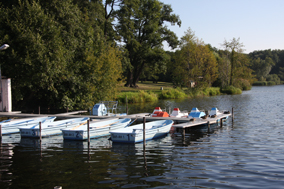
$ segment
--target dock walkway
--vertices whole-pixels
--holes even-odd
[[[202,120],[197,120],[193,121],[192,122],[190,118],[185,118],[165,117],[149,117],[150,113],[138,113],[140,114],[135,114],[120,116],[115,116],[113,117],[120,118],[129,118],[133,120],[142,121],[143,121],[143,117],[145,117],[147,122],[148,121],[155,121],[163,119],[164,120],[172,120],[176,123],[172,126],[180,129],[184,129],[190,127],[202,125],[209,125],[218,123],[221,120],[227,118],[227,117],[233,115],[231,114],[223,114],[214,118],[209,118]],[[6,117],[10,118],[15,117],[41,117],[45,116],[50,117],[56,117],[60,119],[69,118],[84,117],[88,117],[92,119],[103,119],[110,118],[110,116],[103,116],[83,115],[73,115],[76,114],[86,113],[86,111],[76,111],[78,112],[74,112],[55,114],[32,114],[18,113],[0,112],[0,117]],[[222,120],[221,123],[222,125]]]

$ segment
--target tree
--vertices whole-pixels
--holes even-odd
[[[118,21],[117,30],[122,39],[122,43],[128,51],[130,65],[127,68],[127,80],[125,86],[135,87],[146,65],[166,64],[168,57],[162,48],[163,41],[167,41],[172,48],[176,47],[178,43],[176,35],[167,28],[164,23],[169,21],[172,25],[177,24],[180,26],[181,22],[178,16],[172,14],[171,6],[165,5],[157,0],[122,0],[120,4],[120,8],[118,12]]]
[[[20,107],[35,107],[39,106],[58,108],[74,108],[76,109],[87,108],[99,100],[109,100],[114,99],[115,92],[118,81],[121,77],[121,53],[117,47],[106,41],[101,27],[95,24],[95,18],[90,19],[89,15],[94,15],[91,9],[87,9],[84,13],[72,0],[60,1],[62,0],[32,1],[25,0],[20,2],[11,7],[1,8],[2,13],[0,17],[1,32],[5,37],[6,42],[10,44],[9,53],[5,53],[5,61],[3,65],[4,74],[12,78],[13,86],[12,84],[13,105]]]
[[[253,71],[254,69],[254,75],[255,73],[256,77],[259,81],[263,81],[267,77],[270,72],[272,68],[275,64],[270,57],[266,57],[265,60],[259,59],[261,58],[253,59],[251,62],[251,66],[250,66]]]
[[[227,55],[230,57],[231,67],[230,81],[230,85],[232,85],[233,81],[233,78],[235,69],[235,65],[238,58],[238,55],[243,52],[243,49],[241,49],[245,46],[240,42],[240,38],[236,39],[237,38],[234,38],[230,41],[225,40],[223,44],[222,45],[225,49],[226,52],[227,50],[229,54]]]
[[[191,81],[197,83],[196,87],[206,87],[210,86],[215,81],[218,76],[217,71],[217,63],[214,55],[207,44],[206,46],[203,41],[197,39],[191,29],[188,29],[184,36],[182,37],[181,42],[181,50],[177,52],[176,62],[174,71],[173,75],[176,83],[181,83],[178,85],[184,85],[191,88]]]

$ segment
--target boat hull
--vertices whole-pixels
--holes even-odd
[[[87,123],[87,120],[90,118],[85,117],[87,118],[78,118],[56,121],[52,123],[43,123],[41,127],[42,129],[40,134],[39,124],[36,125],[32,127],[20,127],[20,133],[21,137],[30,137],[39,138],[41,134],[41,137],[45,137],[49,136],[58,135],[62,134],[62,129],[71,128],[78,125],[83,123]]]
[[[2,128],[2,133],[3,135],[10,134],[18,133],[20,132],[19,128],[24,126],[28,126],[31,127],[35,126],[39,124],[39,122],[46,123],[50,123],[54,121],[55,117],[42,117],[40,118],[32,118],[16,120],[13,120],[9,122],[0,123]]]
[[[92,123],[90,123],[90,129],[89,136],[90,134],[90,139],[95,138],[97,138],[110,135],[110,131],[127,127],[128,124],[130,123],[131,119],[125,119],[121,120],[115,119],[117,120],[114,120],[113,124],[108,122],[109,121],[104,121]],[[67,140],[87,140],[88,138],[87,124],[77,129],[71,130],[73,129],[64,129],[62,130],[63,138]],[[109,123],[109,126],[104,126],[103,128],[103,125],[108,125]]]
[[[126,143],[138,143],[143,141],[143,124],[139,124],[134,126],[133,126],[126,129],[117,130],[109,133],[111,133],[111,139],[113,142]],[[172,126],[173,122],[172,120],[165,120],[161,121],[155,121],[146,123],[145,128],[146,126],[145,133],[145,140],[149,140],[157,138],[159,138],[168,134]]]

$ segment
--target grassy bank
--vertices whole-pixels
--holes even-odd
[[[151,102],[156,101],[160,99],[175,99],[190,98],[206,96],[212,96],[224,94],[240,94],[242,93],[241,89],[230,86],[226,88],[221,89],[218,87],[213,87],[202,89],[204,90],[194,88],[190,89],[186,88],[173,88],[172,83],[163,82],[155,83],[149,82],[138,83],[139,88],[130,88],[122,86],[119,87],[120,92],[117,98],[118,101],[124,103],[126,102],[126,98],[128,103],[132,103]]]

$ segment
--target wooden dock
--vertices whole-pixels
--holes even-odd
[[[196,126],[205,125],[209,125],[219,123],[220,121],[222,125],[222,120],[228,117],[228,116],[232,116],[232,114],[224,114],[215,118],[209,118],[202,120],[197,120],[193,121],[192,122],[190,118],[185,118],[165,117],[150,117],[150,113],[138,113],[140,114],[135,114],[120,116],[114,116],[112,117],[120,118],[129,118],[133,120],[142,121],[145,116],[146,121],[150,121],[165,120],[173,120],[175,124],[172,126],[175,128],[183,129]],[[24,117],[56,117],[60,119],[70,118],[87,117],[91,118],[92,119],[104,119],[109,118],[112,116],[103,116],[83,115],[76,115],[79,114],[85,113],[88,111],[76,111],[78,112],[74,112],[55,114],[28,114],[22,113],[0,112],[0,117],[5,117],[10,118],[19,117],[23,118]]]
[[[209,118],[201,120],[197,120],[183,123],[173,125],[174,129],[175,128],[183,129],[196,126],[205,125],[209,125],[207,126],[214,124],[221,123],[221,127],[222,126],[223,120],[228,118],[228,117],[232,115],[230,114],[226,114],[224,115],[218,116],[215,118]]]

